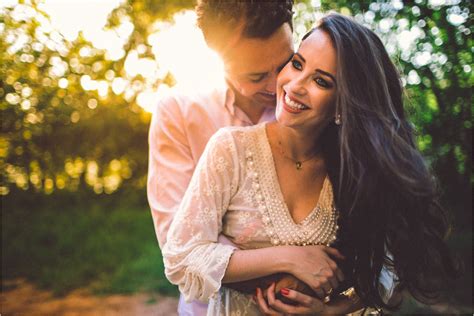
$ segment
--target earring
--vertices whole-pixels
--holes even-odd
[[[335,124],[337,125],[341,125],[341,115],[339,114],[337,114],[335,120]]]

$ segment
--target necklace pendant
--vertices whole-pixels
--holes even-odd
[[[302,167],[302,163],[300,161],[296,161],[295,163],[297,171],[298,169],[299,171]]]

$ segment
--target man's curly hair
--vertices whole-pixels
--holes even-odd
[[[216,42],[225,40],[224,29],[238,28],[239,23],[244,22],[242,33],[243,37],[267,39],[284,23],[288,23],[292,29],[292,13],[293,0],[274,0],[270,1],[260,0],[198,0],[196,7],[196,11],[198,18],[198,25],[201,29],[207,42],[212,46]]]

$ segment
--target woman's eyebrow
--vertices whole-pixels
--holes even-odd
[[[296,55],[301,59],[302,59],[303,62],[306,62],[305,58],[299,53],[297,52],[294,54]]]
[[[328,72],[325,71],[318,68],[318,69],[315,70],[316,73],[320,73],[331,78],[334,83],[336,83],[336,80],[334,76]]]
[[[278,68],[278,72],[279,72],[283,69],[285,65],[289,63],[292,58],[294,57],[295,53],[294,53],[292,54],[291,54],[287,60],[281,65]]]

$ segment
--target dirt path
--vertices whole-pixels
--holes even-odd
[[[10,280],[2,282],[2,292],[0,298],[1,316],[24,315],[73,316],[77,315],[86,316],[112,316],[116,315],[165,316],[175,316],[177,308],[177,299],[153,294],[120,295],[100,296],[94,296],[88,293],[84,290],[77,290],[64,297],[54,297],[50,292],[37,289],[29,283],[23,280]]]
[[[2,281],[2,292],[0,296],[0,316],[89,316],[136,316],[177,316],[177,306],[178,302],[176,298],[159,296],[155,294],[148,294],[95,296],[84,290],[77,290],[64,297],[55,297],[48,291],[39,290],[24,280]],[[439,304],[428,307],[414,303],[418,310],[417,314],[461,315],[472,314],[472,306],[462,306],[451,304]]]

